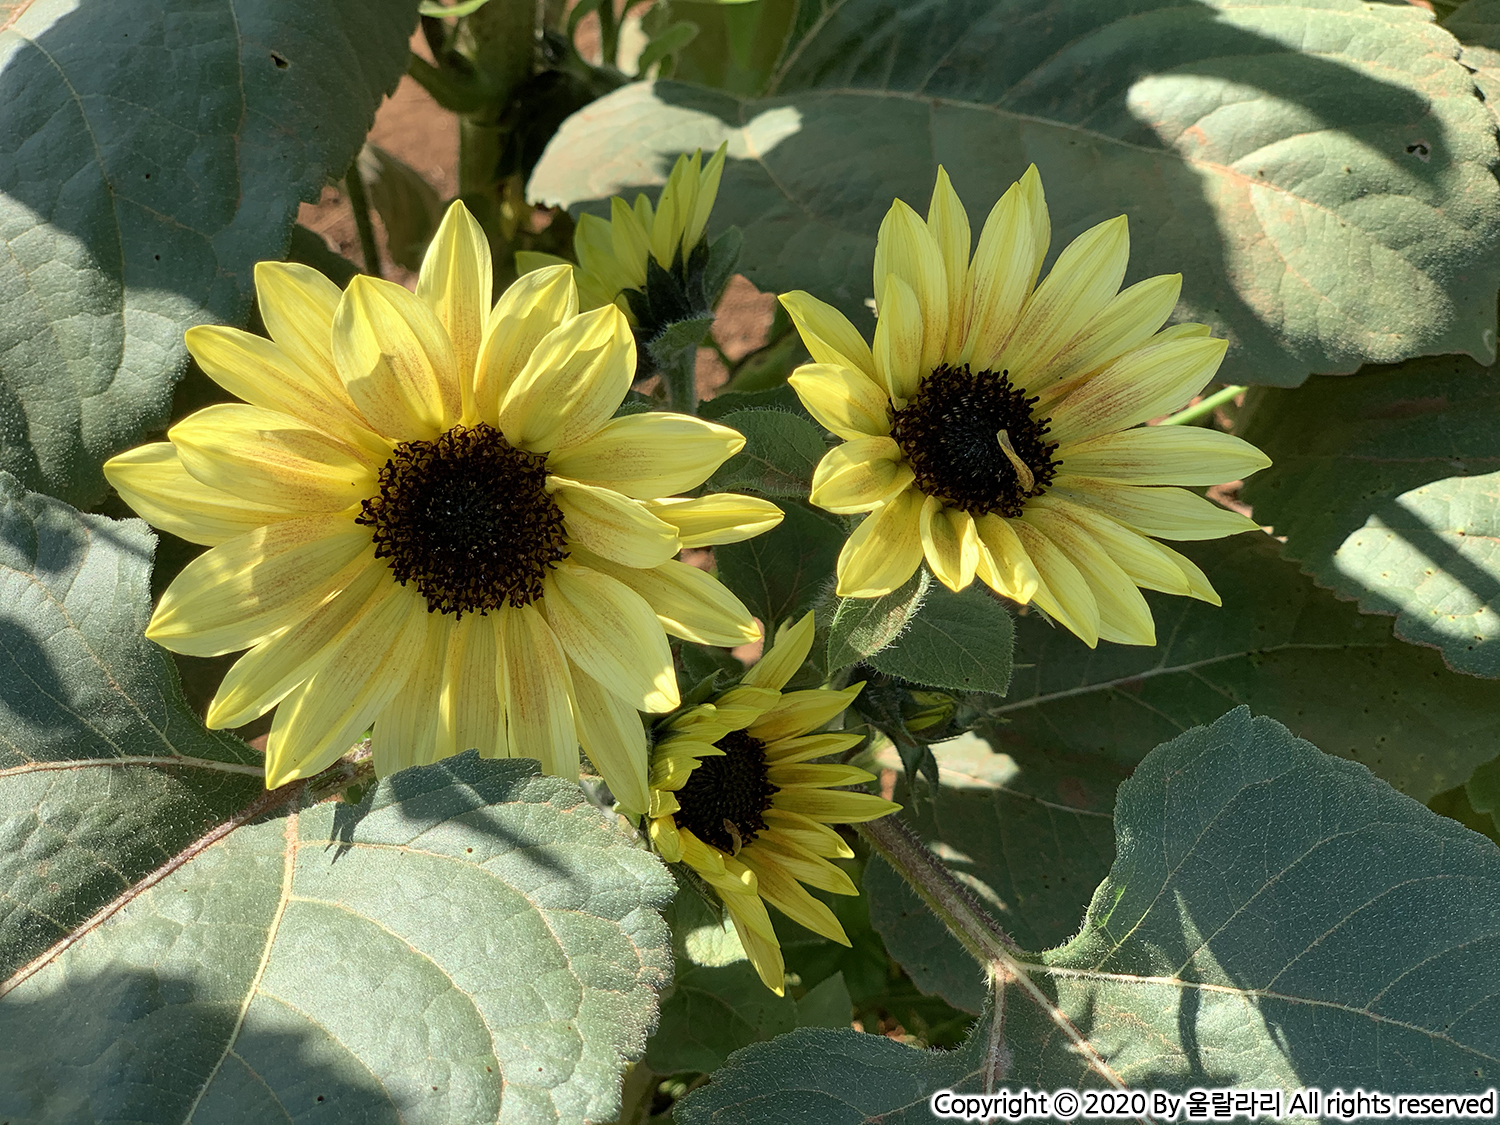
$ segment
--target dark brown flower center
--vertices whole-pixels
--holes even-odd
[[[914,399],[893,413],[893,436],[911,464],[917,488],[973,515],[996,513],[1008,517],[1020,516],[1026,499],[1043,493],[1058,469],[1052,455],[1058,443],[1046,441],[1049,419],[1034,419],[1031,407],[1037,401],[1012,386],[1006,371],[972,373],[966,364],[955,367],[943,364],[923,380]]]
[[[434,440],[400,443],[379,474],[380,496],[365,500],[356,522],[372,528],[377,558],[386,558],[398,583],[414,582],[431,610],[461,616],[472,611],[482,614],[506,604],[519,607],[540,598],[546,571],[568,556],[562,513],[546,491],[545,456],[516,449],[498,431],[483,423],[473,427],[455,427]]]
[[[742,730],[729,733],[715,744],[725,754],[703,758],[676,795],[681,807],[674,817],[678,825],[691,831],[700,840],[732,855],[753,841],[767,826],[763,814],[770,806],[778,787],[769,782],[764,743]]]

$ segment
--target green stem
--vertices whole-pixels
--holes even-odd
[[[377,246],[367,198],[357,159],[345,176],[346,192],[352,208],[365,266],[365,272],[378,278],[382,277]]]
[[[697,415],[698,399],[696,387],[696,347],[681,348],[668,363],[659,368],[666,391],[669,410],[682,414]]]
[[[602,0],[597,10],[600,27],[601,41],[601,64],[608,67],[618,66],[619,25],[616,17],[613,0]]]
[[[1229,385],[1211,395],[1158,423],[1158,425],[1178,425],[1187,424],[1213,412],[1219,406],[1230,401],[1247,389],[1245,385]]]

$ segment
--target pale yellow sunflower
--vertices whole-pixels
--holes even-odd
[[[648,266],[652,260],[662,270],[682,275],[703,241],[706,225],[716,197],[728,147],[723,144],[704,166],[701,150],[679,156],[654,207],[644,194],[637,194],[633,207],[621,197],[612,197],[609,221],[592,214],[581,215],[574,233],[574,248],[578,261],[576,277],[581,308],[589,309],[616,302],[635,324],[637,319],[627,293],[643,294],[647,288]],[[523,273],[569,262],[555,255],[524,251],[516,253],[517,270]]]
[[[698,485],[743,444],[737,432],[696,418],[656,412],[614,418],[633,377],[635,349],[629,325],[613,305],[580,315],[570,270],[553,268],[524,277],[492,306],[490,250],[476,221],[457,203],[450,208],[423,263],[417,292],[361,275],[343,293],[316,270],[264,262],[255,271],[259,305],[271,340],[221,326],[190,329],[187,346],[207,374],[245,402],[211,406],[173,426],[167,442],[132,449],[105,465],[106,476],[135,510],[158,527],[210,548],[174,578],[154,613],[146,635],[173,651],[206,657],[249,648],[227,674],[208,711],[211,727],[237,727],[277,707],[267,744],[266,783],[270,788],[322,771],[371,727],[375,767],[380,776],[474,747],[487,756],[533,756],[555,775],[578,776],[580,743],[624,804],[646,808],[646,744],[637,709],[663,713],[680,705],[666,633],[713,645],[741,644],[759,634],[746,608],[709,574],[674,559],[683,546],[738,541],[780,522],[774,505],[738,496],[673,497]]]
[[[655,848],[669,862],[685,862],[713,888],[726,907],[743,946],[765,984],[780,995],[784,987],[784,962],[766,902],[810,930],[846,945],[850,944],[834,913],[801,884],[848,896],[859,893],[853,882],[828,859],[854,854],[830,825],[868,821],[898,810],[900,806],[874,795],[837,788],[875,780],[872,774],[854,766],[811,761],[857,746],[861,736],[842,732],[814,733],[844,711],[863,685],[840,691],[812,689],[782,693],[781,689],[805,662],[815,636],[812,613],[782,631],[771,648],[738,685],[668,721],[652,753],[649,834]]]
[[[991,210],[973,255],[967,214],[941,168],[926,219],[896,200],[879,230],[873,274],[878,315],[872,348],[840,312],[801,291],[781,297],[813,359],[789,380],[810,412],[844,442],[821,459],[810,499],[836,514],[869,513],[849,538],[837,562],[839,596],[877,597],[902,586],[923,562],[953,591],[978,579],[1018,604],[1033,602],[1093,647],[1099,638],[1141,646],[1156,643],[1152,615],[1137,587],[1220,602],[1200,568],[1156,539],[1198,540],[1256,529],[1254,522],[1179,487],[1236,481],[1270,464],[1260,450],[1230,435],[1197,427],[1140,425],[1183,406],[1215,375],[1227,347],[1201,324],[1162,327],[1178,299],[1181,275],[1154,276],[1120,291],[1130,248],[1123,215],[1087,230],[1061,252],[1045,280],[1037,280],[1050,243],[1050,221],[1035,165]]]

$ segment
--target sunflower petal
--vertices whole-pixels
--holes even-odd
[[[831,432],[844,439],[888,436],[891,430],[891,405],[888,393],[871,378],[852,368],[839,364],[814,364],[798,366],[788,380],[803,404],[818,422]]]
[[[1154,540],[1147,540],[1179,567],[1187,580],[1189,588],[1189,596],[1215,606],[1222,606],[1222,600],[1205,574],[1194,562],[1175,550]]]
[[[528,361],[505,391],[499,405],[499,426],[513,445],[529,451],[555,450],[579,443],[594,434],[608,421],[623,400],[635,373],[636,347],[627,321],[618,308],[609,306],[574,317],[547,335],[535,348]]]
[[[805,663],[811,650],[815,635],[815,621],[813,612],[808,612],[788,629],[778,634],[768,649],[742,679],[741,686],[780,691]]]
[[[765,753],[767,762],[772,765],[802,762],[842,752],[856,746],[863,740],[863,736],[856,733],[830,732],[821,734],[799,736],[781,739],[767,746]]]
[[[1031,602],[1040,584],[1040,575],[1010,521],[993,514],[987,514],[974,521],[981,548],[976,573],[993,591],[1022,605]]]
[[[1056,356],[1026,377],[1027,386],[1034,393],[1056,384],[1062,384],[1101,369],[1133,349],[1150,341],[1176,305],[1181,289],[1181,274],[1172,274],[1148,278],[1125,289],[1112,298]]]
[[[720,493],[691,498],[663,498],[646,502],[647,511],[677,529],[682,548],[692,548],[741,542],[776,527],[784,517],[784,513],[775,505],[768,501],[741,495]]]
[[[1156,643],[1154,621],[1150,610],[1132,579],[1081,526],[1056,509],[1033,506],[1023,514],[1022,520],[1032,525],[1065,552],[1088,584],[1099,611],[1099,638],[1119,643],[1148,646]]]
[[[759,896],[802,926],[846,946],[851,944],[838,920],[829,907],[806,891],[778,860],[776,856],[758,854],[752,846],[740,852],[737,858],[757,876]]]
[[[575,716],[580,741],[584,750],[622,808],[633,814],[644,814],[649,804],[646,768],[648,750],[645,729],[637,711],[604,689],[575,665],[572,670]]]
[[[425,303],[399,285],[360,274],[351,281],[340,302],[333,323],[333,354],[337,370],[351,399],[376,432],[395,440],[432,439],[459,420],[461,405],[453,347],[441,323]]]
[[[332,324],[343,293],[333,282],[316,269],[297,263],[262,261],[255,264],[254,273],[258,310],[271,338],[287,357],[300,367],[311,384],[327,399],[342,402],[353,408],[335,367],[332,346]]]
[[[842,514],[870,511],[889,501],[908,487],[915,478],[910,465],[904,462],[901,448],[890,437],[861,437],[847,441],[826,453],[815,469],[810,497],[812,503],[829,511]]]
[[[874,364],[870,346],[846,317],[835,308],[801,290],[782,294],[778,299],[788,313],[815,363],[848,367],[876,380]]]
[[[489,758],[510,756],[496,668],[499,662],[498,641],[498,618],[470,615],[447,626],[444,631],[447,635],[446,651],[438,658],[443,671],[437,722],[429,760],[434,761],[472,749]]]
[[[896,406],[902,406],[915,395],[924,374],[932,369],[923,367],[923,313],[917,297],[909,285],[898,275],[891,273],[886,275],[884,291],[881,295],[873,348],[876,378],[886,389]]]
[[[1068,474],[1139,485],[1210,485],[1243,479],[1272,463],[1256,446],[1231,435],[1196,426],[1147,426],[1104,435],[1058,448],[1054,455]]]
[[[609,576],[565,562],[547,576],[543,604],[547,618],[567,654],[581,670],[633,707],[654,714],[676,709],[680,702],[670,650],[664,632],[651,607],[637,594]]]
[[[864,822],[882,817],[899,810],[900,805],[872,794],[843,790],[797,788],[783,791],[776,795],[776,803],[779,808],[827,823],[847,824]]]
[[[399,589],[360,619],[318,673],[283,700],[278,708],[266,745],[266,787],[272,788],[316,774],[343,755],[404,685],[411,670],[422,654],[427,641],[427,607],[416,592]]]
[[[1010,371],[1016,386],[1028,388],[1032,371],[1041,370],[1117,294],[1128,262],[1129,236],[1126,218],[1121,215],[1085,231],[1060,253],[1050,272],[1027,301],[1013,334],[991,367]]]
[[[1227,340],[1199,336],[1136,348],[1051,408],[1051,436],[1060,443],[1070,445],[1113,431],[1123,430],[1181,407],[1215,375],[1227,348]]]
[[[795,840],[814,854],[828,858],[852,858],[855,853],[837,832],[826,824],[799,813],[778,807],[774,805],[762,814],[770,825],[785,837]]]
[[[784,996],[785,981],[784,960],[764,905],[756,895],[734,895],[723,899],[746,954],[766,987],[778,996]]]
[[[822,763],[775,763],[768,766],[768,780],[782,789],[794,787],[828,788],[866,783],[875,780],[875,775],[853,765]]]
[[[1013,184],[993,207],[983,227],[966,280],[965,337],[958,358],[978,370],[995,369],[994,361],[1014,331],[1022,309],[1034,285],[1050,243],[1050,225],[1040,179],[1034,164],[1030,166],[1020,181]]]
[[[139,446],[111,458],[103,465],[104,476],[133,510],[153,526],[194,543],[213,547],[263,525],[294,517],[299,513],[262,502],[249,501],[200,482],[183,467],[175,448],[169,441]]]
[[[919,532],[927,562],[935,577],[951,590],[960,591],[973,581],[979,562],[980,544],[972,515],[960,509],[949,508],[934,496],[926,496],[919,516]]]
[[[376,475],[370,464],[339,441],[280,412],[250,405],[223,403],[200,409],[172,427],[168,435],[185,469],[203,485],[256,502],[307,513],[343,511],[376,491]]]
[[[899,277],[915,296],[921,319],[921,339],[917,365],[922,374],[931,371],[942,362],[949,330],[949,300],[947,270],[943,252],[929,227],[909,205],[898,199],[892,203],[878,231],[873,274],[873,293],[885,295],[889,277]],[[887,312],[882,303],[881,316]]]
[[[922,561],[923,546],[919,530],[922,495],[913,489],[908,489],[866,517],[850,536],[841,551],[837,566],[838,581],[837,595],[841,597],[879,597],[901,586],[915,571]]]
[[[1099,608],[1087,581],[1063,550],[1034,526],[1022,520],[1007,521],[1036,567],[1040,580],[1031,600],[1051,617],[1065,626],[1091,648],[1096,648],[1099,636]]]
[[[304,369],[271,340],[229,327],[202,325],[188,329],[184,338],[189,351],[206,374],[224,389],[253,406],[281,413],[379,456],[378,464],[389,454],[389,446],[368,429],[339,383],[335,394],[320,382],[310,379]]]
[[[505,290],[489,314],[475,367],[475,410],[480,420],[498,428],[501,397],[530,359],[537,346],[553,331],[577,315],[579,302],[571,265],[545,268],[526,274]]]
[[[1172,487],[1145,487],[1059,474],[1052,486],[1060,497],[1097,510],[1111,518],[1146,535],[1171,540],[1202,540],[1261,529],[1254,521],[1183,489]]]
[[[778,866],[800,882],[812,887],[840,895],[857,895],[859,890],[844,872],[798,842],[795,838],[779,829],[773,828],[760,834],[753,843],[757,854],[773,857]]]
[[[552,476],[548,478],[547,488],[564,517],[568,537],[593,553],[630,567],[654,567],[672,558],[682,548],[674,527],[655,516],[641,503],[612,490]]]
[[[971,244],[971,230],[966,210],[953,188],[945,170],[940,164],[929,208],[926,224],[942,254],[947,281],[949,323],[943,357],[956,357],[963,344],[966,328],[966,284]]]
[[[292,625],[351,582],[366,566],[370,543],[369,532],[346,520],[326,517],[308,517],[278,522],[255,530],[213,548],[191,561],[164,591],[145,636],[172,651],[197,656],[212,656],[247,648]]]
[[[1190,583],[1184,571],[1164,546],[1091,509],[1078,505],[1049,493],[1032,501],[1034,509],[1052,510],[1081,527],[1125,572],[1137,586],[1181,596],[1190,594]]]
[[[461,396],[461,413],[465,421],[478,420],[473,397],[475,364],[492,302],[493,270],[490,247],[482,229],[461,201],[455,200],[448,208],[423,259],[415,295],[432,309],[451,340]]]
[[[226,674],[208,708],[206,722],[211,729],[238,727],[261,716],[299,684],[319,671],[358,621],[396,589],[385,562],[374,559],[372,550],[365,564],[344,589],[283,632],[261,642],[238,660]]]
[[[445,623],[435,615],[429,615],[423,651],[401,688],[376,717],[372,727],[370,746],[376,777],[383,778],[410,767],[428,764],[435,760],[436,730],[444,677],[448,630]]]
[[[563,646],[535,605],[503,606],[499,614],[498,635],[501,658],[497,666],[497,688],[505,690],[508,745],[513,756],[538,758],[545,773],[577,780],[579,771],[578,742],[571,698],[573,685]]]
[[[779,702],[748,727],[749,735],[763,742],[770,742],[778,739],[806,734],[824,725],[846,709],[863,687],[861,683],[840,691],[817,689],[783,693]]]
[[[745,605],[714,577],[697,567],[672,559],[649,568],[634,568],[615,564],[606,559],[589,558],[584,564],[620,582],[644,598],[668,634],[700,644],[732,648],[760,639],[761,633]]]
[[[548,457],[549,472],[584,483],[603,486],[634,499],[649,499],[687,491],[703,483],[718,467],[744,447],[745,438],[733,429],[697,417],[654,411],[612,419],[586,440]]]

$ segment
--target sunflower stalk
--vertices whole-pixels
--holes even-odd
[[[345,178],[346,192],[353,212],[366,273],[377,278],[381,276],[379,257],[368,200],[357,160],[350,168]]]

